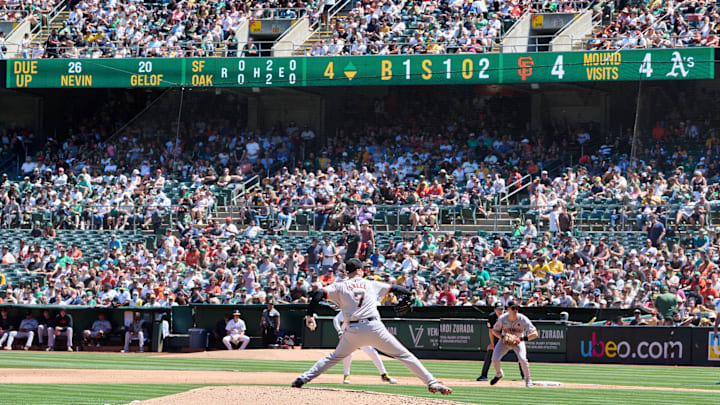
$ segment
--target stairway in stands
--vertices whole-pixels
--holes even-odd
[[[65,9],[61,10],[48,22],[48,26],[42,28],[41,32],[36,35],[32,40],[32,45],[33,47],[38,44],[44,45],[50,34],[53,29],[61,30],[63,26],[63,22],[67,21],[71,10]]]
[[[335,16],[331,18],[329,24],[323,25],[306,41],[296,49],[295,49],[292,56],[305,56],[314,44],[321,44],[325,43],[331,39],[333,35],[334,29],[338,20],[344,20],[349,13],[349,10],[341,10]]]
[[[582,41],[577,41],[572,44],[572,51],[582,51],[587,49],[587,44],[600,32],[606,29],[609,24],[598,23],[598,24],[594,26],[592,32],[588,34],[586,34]],[[612,18],[608,21],[616,21],[619,15],[617,11],[612,12]]]

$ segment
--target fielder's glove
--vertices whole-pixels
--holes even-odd
[[[518,345],[521,341],[522,340],[518,337],[512,334],[508,333],[508,334],[503,335],[502,340],[505,345],[512,346]]]
[[[306,326],[310,331],[314,331],[316,329],[317,325],[315,320],[314,317],[308,316],[306,316],[305,322]]]
[[[405,296],[404,298],[400,300],[396,306],[395,305],[394,309],[397,315],[403,315],[407,313],[412,311],[412,302],[410,297],[409,296]]]

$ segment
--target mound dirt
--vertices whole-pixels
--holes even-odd
[[[299,389],[287,387],[267,386],[225,386],[221,387],[206,387],[172,395],[145,401],[133,402],[133,404],[151,405],[184,404],[192,405],[200,403],[225,404],[239,404],[274,405],[278,404],[315,405],[325,403],[363,405],[374,405],[382,403],[390,403],[412,405],[458,405],[462,403],[438,398],[423,398],[401,395],[352,390],[325,388],[305,388]]]

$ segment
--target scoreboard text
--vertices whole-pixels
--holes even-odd
[[[525,54],[469,54],[268,58],[78,59],[8,60],[6,77],[8,88],[115,88],[152,87],[274,87],[408,85],[477,84],[659,80],[710,79],[714,77],[714,53],[712,48],[689,48],[594,52],[539,53]]]

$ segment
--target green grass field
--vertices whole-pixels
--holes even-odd
[[[492,387],[480,382],[477,387],[454,387],[453,400],[471,403],[496,404],[544,403],[613,404],[624,402],[662,404],[674,404],[689,401],[704,403],[716,403],[720,389],[720,368],[632,366],[530,363],[534,379],[573,383],[657,387],[659,390],[605,389],[578,389],[572,388],[554,389],[534,388],[531,395],[527,388]],[[152,355],[92,353],[76,353],[2,352],[0,356],[0,368],[6,368],[3,373],[11,373],[11,368],[39,368],[165,370],[273,371],[302,373],[312,365],[313,361],[277,361],[182,358],[168,358],[162,355]],[[0,403],[59,403],[86,403],[91,404],[122,403],[172,394],[199,387],[195,385],[156,385],[148,384],[98,385],[77,383],[77,385],[4,384],[0,386]],[[479,373],[482,362],[429,361],[423,363],[438,379],[454,378],[474,380]],[[422,396],[432,396],[424,386],[353,385],[349,388]],[[376,375],[377,371],[370,361],[353,361],[352,374]],[[411,376],[410,372],[398,361],[386,361],[386,367],[392,376]],[[504,368],[508,380],[519,380],[519,371],[515,364],[507,363]],[[661,388],[675,388],[716,390],[717,392],[689,392],[665,390]],[[329,373],[342,374],[341,365],[337,365]],[[339,384],[338,388],[348,388]]]

